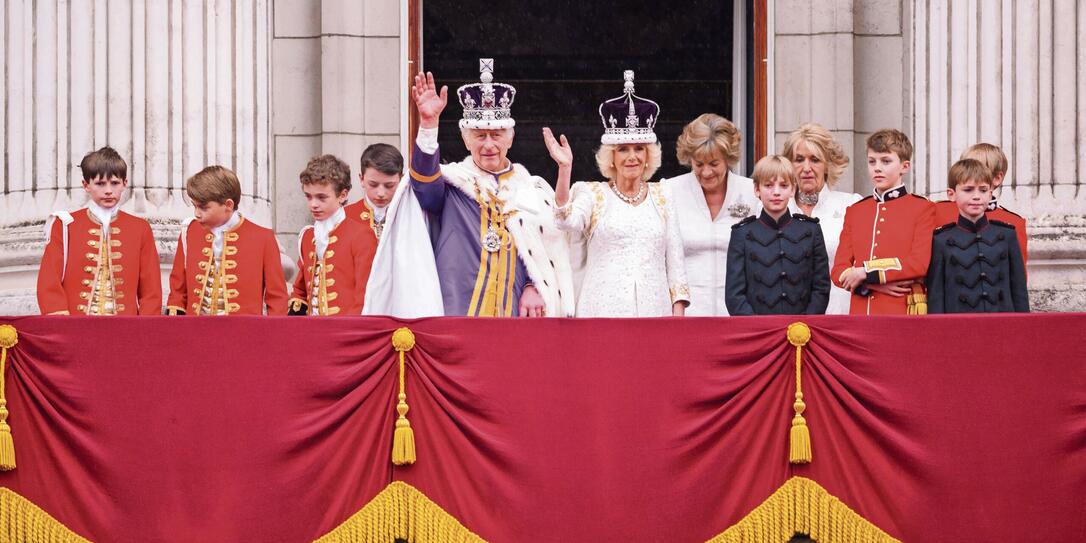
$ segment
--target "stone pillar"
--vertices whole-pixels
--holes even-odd
[[[275,168],[275,192],[276,230],[287,255],[297,258],[297,232],[313,220],[305,207],[298,178],[308,159],[318,154],[333,153],[351,166],[354,185],[348,197],[351,202],[363,198],[357,175],[361,153],[368,144],[383,142],[399,147],[402,88],[400,29],[400,6],[398,0],[275,0],[275,36],[273,44],[275,110],[273,116]]]
[[[851,155],[856,135],[856,117],[853,97],[855,90],[853,71],[855,51],[853,0],[835,0],[823,2],[812,2],[805,0],[779,0],[772,3],[775,24],[772,71],[774,111],[773,128],[775,144],[770,153],[779,153],[788,134],[804,122],[816,122],[825,126]],[[853,190],[852,164],[838,182],[837,190]]]
[[[222,164],[238,172],[244,190],[240,210],[259,223],[271,226],[270,81],[270,0],[88,0],[76,2],[61,0],[12,0],[0,6],[0,55],[6,67],[0,81],[6,103],[0,114],[0,146],[4,150],[5,164],[0,177],[0,314],[37,313],[32,287],[43,242],[43,224],[50,211],[80,208],[86,200],[78,164],[84,154],[105,145],[114,146],[129,164],[129,195],[122,208],[151,221],[167,273],[178,234],[178,222],[192,211],[181,195],[184,179],[209,164]]]
[[[1012,2],[1008,0],[985,2],[974,0],[947,3],[912,0],[905,2],[909,51],[906,73],[911,76],[905,87],[909,90],[907,131],[912,135],[916,150],[913,169],[918,192],[944,199],[947,169],[970,144],[983,141],[1001,146],[1011,163],[999,202],[1026,217],[1030,228],[1030,288],[1033,307],[1043,310],[1086,310],[1086,272],[1086,191],[1080,190],[1086,162],[1086,148],[1078,144],[1086,135],[1086,11],[1077,8],[1074,0]]]

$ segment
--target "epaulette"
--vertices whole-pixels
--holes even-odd
[[[956,226],[956,222],[951,222],[938,227],[934,230],[934,234],[938,234],[951,229]],[[989,222],[994,222],[993,220]]]
[[[929,199],[924,196],[916,194],[910,192],[908,195],[911,196],[918,198],[925,201],[930,201]]]
[[[1015,226],[1009,223],[1002,221],[989,219],[989,224],[1005,227],[1015,231]]]
[[[751,215],[746,217],[740,221],[731,226],[733,230],[750,223],[756,220],[757,216]]]
[[[793,218],[801,221],[814,223],[818,224],[820,219],[797,213],[792,215]]]

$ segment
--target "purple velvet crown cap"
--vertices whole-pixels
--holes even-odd
[[[515,122],[511,115],[511,106],[515,98],[516,90],[511,85],[493,82],[494,60],[485,58],[480,60],[480,83],[463,85],[456,91],[463,109],[463,117],[459,124],[461,129],[471,128],[480,129],[501,129],[514,127]]]
[[[658,118],[660,109],[657,103],[634,94],[634,72],[627,69],[624,73],[624,95],[603,102],[598,109],[604,128],[600,143],[618,145],[636,143],[655,143],[657,139],[654,128]]]

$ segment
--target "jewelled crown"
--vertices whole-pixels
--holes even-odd
[[[459,123],[460,128],[493,129],[512,128],[515,124],[510,109],[515,97],[516,91],[511,85],[493,82],[494,59],[480,59],[480,83],[461,86],[457,91],[463,110],[463,118]]]
[[[601,138],[601,144],[655,143],[657,139],[654,128],[659,116],[659,105],[654,101],[642,98],[634,94],[634,72],[627,69],[624,73],[624,95],[604,102],[599,107],[600,118],[604,126],[604,133]]]

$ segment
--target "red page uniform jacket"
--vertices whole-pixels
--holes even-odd
[[[268,315],[285,315],[287,307],[287,290],[277,242],[272,231],[240,217],[239,223],[223,232],[221,255],[216,257],[213,247],[215,236],[211,231],[194,221],[190,222],[181,234],[170,279],[171,288],[167,309],[170,314],[219,315],[231,314],[262,315],[266,306]]]
[[[842,275],[853,267],[860,266],[868,273],[865,282],[855,289],[851,298],[850,314],[887,315],[926,313],[926,299],[923,284],[931,256],[931,245],[935,222],[935,206],[925,198],[908,193],[903,185],[885,192],[882,197],[869,196],[847,208],[839,245],[830,277],[838,287],[842,286]],[[872,291],[867,285],[889,283],[903,280],[914,281],[910,295],[898,297]]]
[[[347,218],[359,221],[368,227],[373,233],[375,240],[379,240],[383,232],[385,220],[384,210],[377,210],[381,213],[375,213],[368,203],[366,199],[362,199],[346,206],[345,210]]]
[[[289,313],[293,315],[311,314],[324,316],[341,315],[360,315],[364,304],[365,292],[378,242],[375,232],[368,221],[363,223],[349,215],[328,232],[327,245],[318,257],[317,237],[313,226],[307,227],[301,232],[299,246],[300,258],[298,262],[299,271],[289,304]]]
[[[106,228],[86,207],[70,214],[58,212],[49,229],[49,235],[40,265],[37,283],[37,299],[42,314],[120,315],[158,315],[162,310],[162,297],[159,259],[151,228],[147,221],[118,210]]]
[[[994,197],[989,204],[986,216],[989,221],[995,221],[1005,223],[1014,227],[1024,265],[1028,263],[1028,239],[1027,226],[1025,218],[1000,206]],[[960,215],[957,205],[950,201],[935,202],[936,210],[936,228],[948,224],[956,224]]]

